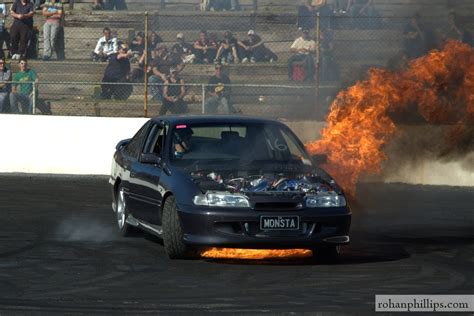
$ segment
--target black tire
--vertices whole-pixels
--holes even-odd
[[[129,214],[127,208],[126,203],[123,186],[119,184],[116,194],[116,219],[118,228],[122,236],[127,237],[131,235],[134,229],[134,227],[127,223],[126,220]]]
[[[191,247],[185,244],[183,240],[184,235],[178,214],[175,198],[171,196],[166,199],[164,206],[162,218],[163,230],[163,240],[165,251],[170,259],[191,259],[197,257],[197,252]]]
[[[338,262],[341,254],[341,246],[339,245],[327,245],[316,248],[313,249],[313,256],[317,261],[327,263],[334,263]]]

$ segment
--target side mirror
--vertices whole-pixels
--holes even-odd
[[[141,153],[140,158],[140,162],[146,164],[150,164],[157,165],[161,164],[162,159],[161,158],[161,157],[154,153]]]
[[[120,150],[124,148],[131,140],[132,139],[126,139],[119,141],[115,148],[119,151]]]
[[[313,162],[317,165],[319,165],[327,163],[327,155],[323,154],[316,154],[311,156]]]

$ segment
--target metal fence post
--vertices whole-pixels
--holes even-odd
[[[316,100],[315,105],[315,114],[317,113],[319,108],[320,108],[320,65],[321,67],[320,58],[321,49],[320,40],[320,34],[321,30],[320,25],[320,14],[318,11],[316,18],[316,79],[315,96]]]
[[[203,84],[201,85],[202,99],[202,114],[205,114],[205,99],[206,95],[205,84]]]
[[[144,51],[145,55],[144,64],[144,117],[147,117],[148,113],[148,76],[147,72],[148,68],[148,39],[147,41],[148,35],[148,13],[146,10],[145,15],[144,29],[145,33],[145,46]]]
[[[36,104],[37,88],[37,83],[35,82],[33,82],[32,87],[33,85],[32,98],[32,114],[35,114],[36,110]]]

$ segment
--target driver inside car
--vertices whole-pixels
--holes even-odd
[[[187,153],[192,150],[192,138],[193,132],[191,128],[188,127],[180,129],[176,129],[173,136],[174,150],[174,157],[177,158],[183,158],[183,156]]]

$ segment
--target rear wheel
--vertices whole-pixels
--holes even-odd
[[[116,194],[116,213],[117,225],[122,236],[129,236],[132,232],[133,231],[133,227],[129,224],[126,221],[127,218],[129,214],[127,209],[125,197],[124,188],[120,184]]]
[[[184,235],[178,214],[178,210],[175,199],[172,195],[166,199],[163,210],[162,222],[163,224],[163,241],[165,250],[170,259],[190,259],[197,256],[197,252],[191,247],[185,244],[183,240]]]

